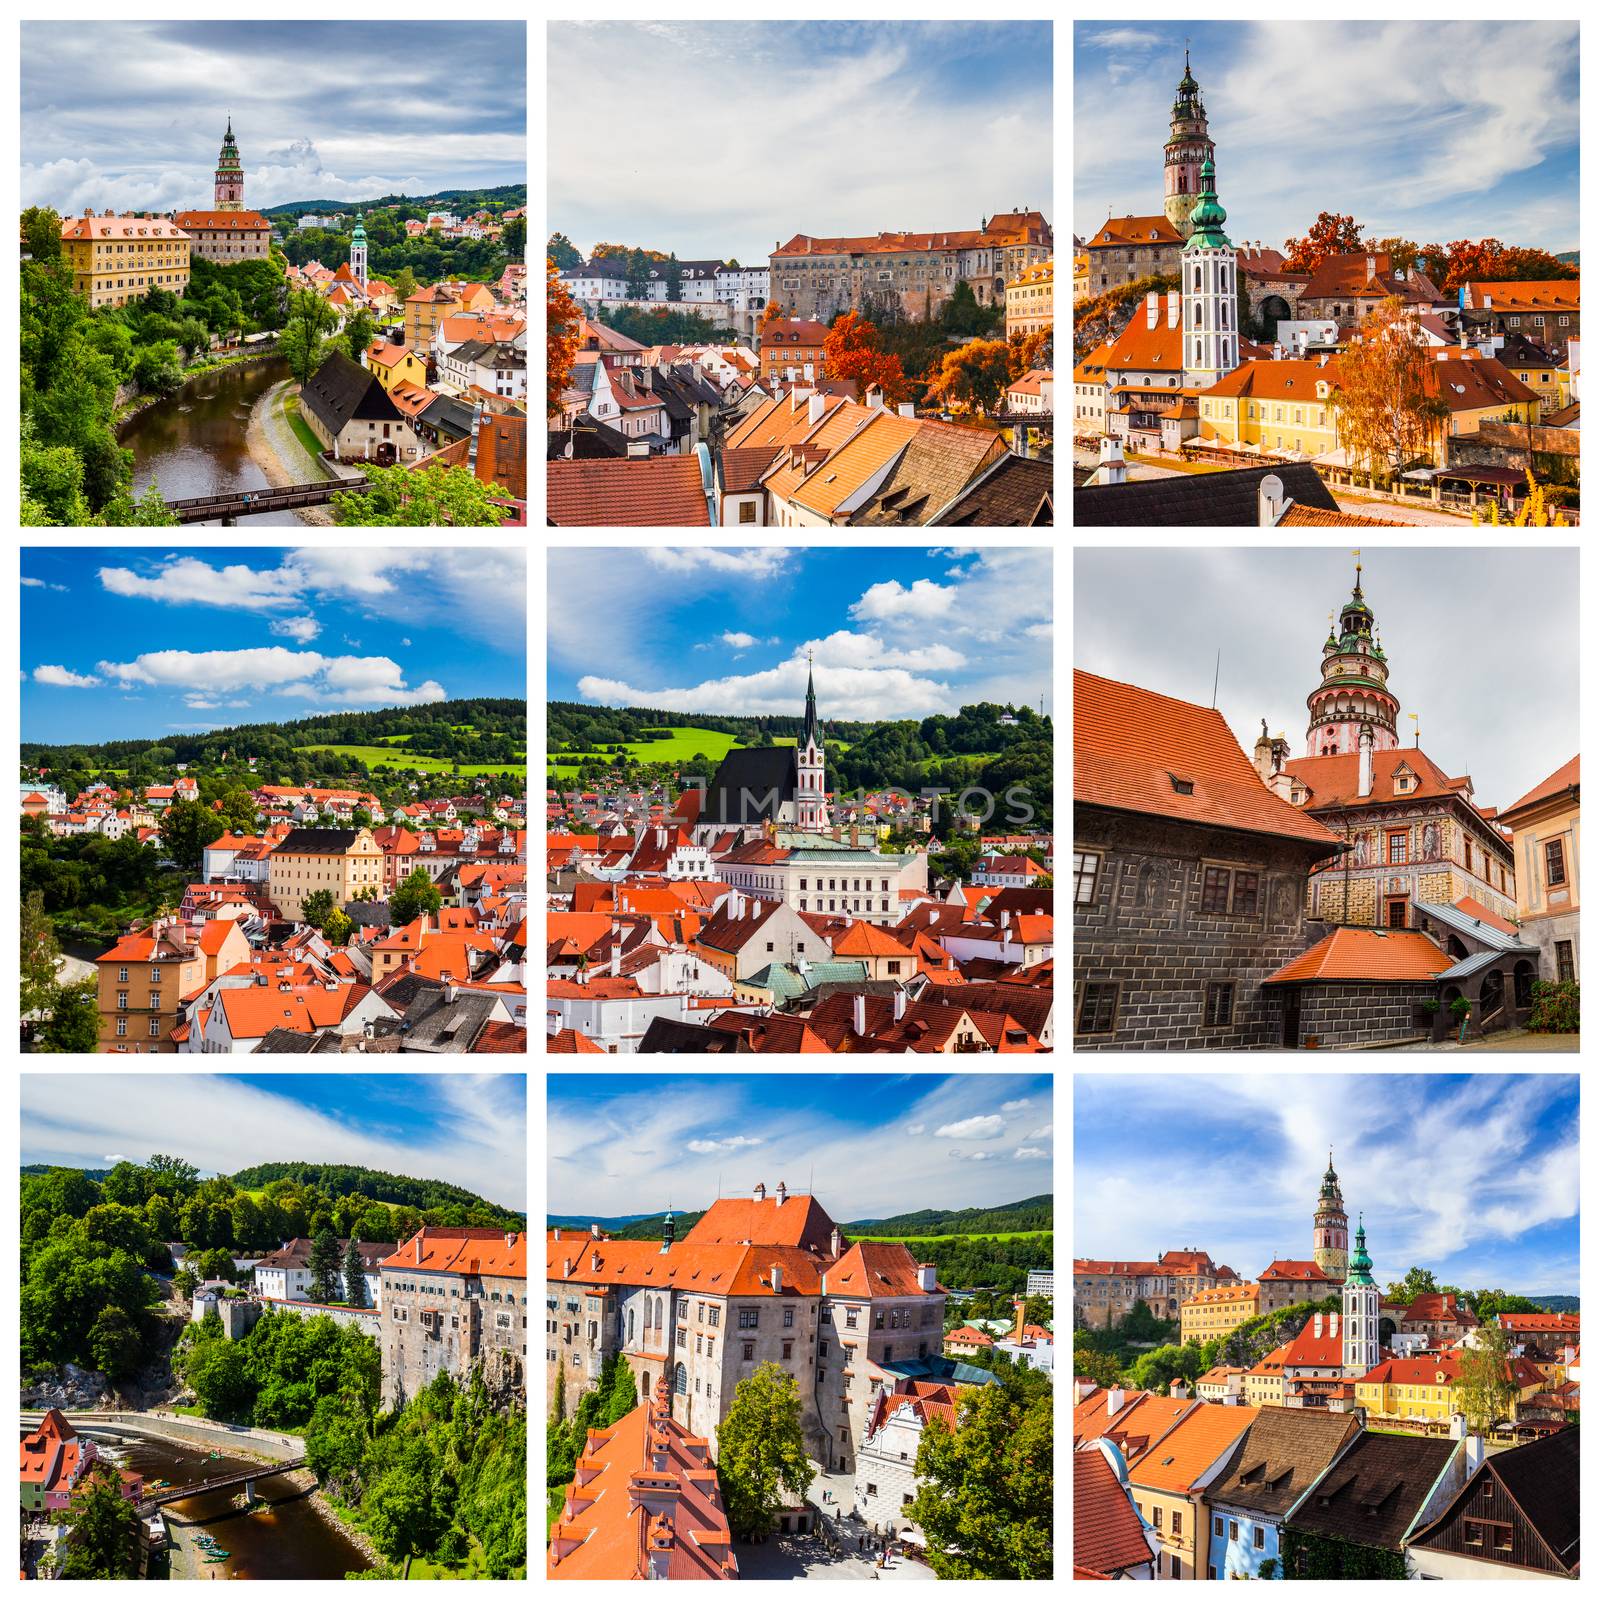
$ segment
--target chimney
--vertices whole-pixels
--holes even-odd
[[[1281,478],[1274,473],[1269,473],[1258,483],[1258,525],[1265,527],[1277,526],[1286,508],[1284,490]]]
[[[866,407],[869,411],[883,409],[883,396],[881,388],[877,384],[869,387],[865,401]]]
[[[505,1233],[504,1238],[507,1249],[511,1249],[515,1247],[517,1235],[514,1233]]]
[[[1329,1315],[1329,1324],[1328,1331],[1330,1339],[1339,1335],[1339,1329],[1340,1313],[1334,1312]]]
[[[937,1288],[937,1265],[929,1263],[918,1263],[916,1269],[919,1292],[930,1293],[935,1292]]]
[[[423,1231],[419,1230],[413,1241],[414,1263],[419,1265],[423,1258]]]
[[[764,1201],[766,1194],[766,1188],[764,1182],[758,1182],[753,1191],[755,1200],[758,1202]]]
[[[781,1180],[775,1189],[775,1202],[777,1206],[781,1207],[787,1198],[787,1193],[786,1186]]]
[[[1169,291],[1167,298],[1167,328],[1172,329],[1179,328],[1181,319],[1181,293],[1177,291]]]
[[[1272,359],[1275,361],[1283,361],[1285,354],[1284,348],[1281,342],[1275,340],[1272,349]]]
[[[898,403],[897,411],[900,416],[907,418],[914,418],[915,414],[914,403],[907,401]]]
[[[852,997],[852,1025],[854,1033],[858,1036],[866,1037],[866,995],[858,993]]]
[[[1026,1323],[1025,1314],[1025,1301],[1021,1298],[1016,1298],[1013,1302],[1015,1317],[1015,1326],[1014,1337],[1019,1346],[1022,1342]]]
[[[770,1269],[771,1285],[773,1294],[777,1295],[782,1293],[782,1267],[774,1263]]]
[[[843,1239],[839,1230],[835,1225],[830,1232],[829,1255],[831,1259],[837,1259],[842,1255]]]
[[[609,975],[614,978],[620,977],[620,946],[613,945],[610,958],[609,969]]]
[[[596,1272],[600,1271],[600,1256],[598,1251],[591,1250],[591,1271]]]
[[[897,1022],[903,1019],[906,1007],[906,993],[903,988],[896,991],[894,998],[894,1018]]]
[[[1149,291],[1146,299],[1147,319],[1147,329],[1152,330],[1156,328],[1159,316],[1160,294],[1156,291]]]
[[[1116,1414],[1122,1407],[1125,1397],[1124,1392],[1119,1385],[1115,1385],[1107,1392],[1106,1411],[1108,1419]]]
[[[1120,484],[1126,482],[1126,467],[1122,439],[1106,436],[1101,439],[1099,478],[1101,482],[1107,484]]]
[[[1377,266],[1376,256],[1369,254],[1366,259],[1367,269],[1367,274],[1370,277],[1376,274]]]
[[[826,403],[824,397],[818,393],[814,393],[809,396],[807,403],[808,409],[808,422],[814,425],[822,419]]]
[[[1313,1325],[1313,1333],[1314,1339],[1320,1339],[1323,1334],[1323,1313],[1318,1312],[1314,1314]]]
[[[1359,771],[1358,796],[1364,798],[1371,794],[1373,785],[1373,767],[1372,763],[1373,747],[1372,735],[1370,725],[1364,724],[1359,737]]]
[[[552,1229],[552,1237],[555,1242],[560,1242],[561,1238],[561,1232],[559,1226]]]

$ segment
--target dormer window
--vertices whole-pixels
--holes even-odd
[[[1169,772],[1168,776],[1174,792],[1183,795],[1192,795],[1194,791],[1194,779],[1186,778]]]

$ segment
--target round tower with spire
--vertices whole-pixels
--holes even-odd
[[[352,233],[349,255],[349,263],[351,274],[363,287],[367,281],[367,237],[364,229],[362,212],[358,214]]]
[[[825,788],[823,730],[818,718],[811,657],[808,651],[808,675],[804,725],[796,747],[797,790],[796,801],[797,825],[801,831],[820,832],[827,829],[829,822]]]
[[[1307,756],[1360,754],[1363,730],[1368,730],[1373,751],[1398,749],[1397,718],[1400,704],[1388,687],[1387,659],[1378,638],[1375,619],[1365,600],[1361,582],[1362,567],[1358,557],[1354,589],[1324,641],[1321,682],[1308,697]]]
[[[1217,199],[1214,164],[1209,156],[1202,162],[1198,202],[1189,217],[1191,231],[1181,254],[1184,382],[1202,389],[1210,387],[1239,364],[1239,336],[1237,322],[1237,263],[1235,250],[1223,229],[1227,215]]]
[[[1184,71],[1172,109],[1171,132],[1164,151],[1165,179],[1165,214],[1179,234],[1187,239],[1193,231],[1192,214],[1200,202],[1203,164],[1214,160],[1215,146],[1208,133],[1206,113],[1199,94],[1199,87],[1190,70],[1189,51],[1186,45]]]
[[[1314,1218],[1313,1261],[1332,1281],[1339,1282],[1346,1276],[1348,1245],[1348,1221],[1330,1149],[1328,1166],[1324,1175]]]
[[[223,212],[243,211],[243,174],[239,152],[231,126],[230,114],[215,174],[214,191],[214,209]]]
[[[1380,1358],[1379,1320],[1380,1293],[1371,1275],[1372,1263],[1367,1253],[1364,1228],[1359,1219],[1354,1250],[1343,1287],[1341,1313],[1343,1376],[1347,1379],[1363,1376],[1377,1365]]]

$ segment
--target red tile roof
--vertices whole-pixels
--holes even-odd
[[[1321,809],[1390,804],[1395,800],[1394,775],[1403,764],[1419,781],[1404,797],[1409,800],[1444,797],[1458,794],[1467,799],[1468,779],[1450,777],[1416,746],[1373,752],[1371,793],[1359,796],[1360,758],[1358,753],[1290,759],[1283,770],[1306,785],[1310,793],[1305,809],[1313,813]]]
[[[511,1234],[499,1229],[424,1226],[380,1264],[380,1270],[401,1271],[444,1272],[467,1276],[485,1276],[526,1279],[526,1232]]]
[[[1410,930],[1340,927],[1263,981],[1270,983],[1317,981],[1428,982],[1455,963],[1423,933]]]
[[[1503,823],[1509,816],[1526,808],[1532,808],[1570,789],[1575,799],[1579,784],[1579,755],[1574,757],[1511,805],[1500,811],[1499,818]]]
[[[1145,1536],[1143,1523],[1126,1490],[1100,1449],[1094,1448],[1073,1452],[1073,1567],[1101,1578],[1152,1563],[1154,1557]]]
[[[1108,218],[1101,230],[1084,246],[1089,249],[1117,245],[1182,244],[1181,237],[1164,214],[1151,216]]]
[[[1472,281],[1467,284],[1469,309],[1485,309],[1485,299],[1489,301],[1487,309],[1492,311],[1527,312],[1548,310],[1575,311],[1579,309],[1581,279],[1565,280],[1493,281]]]
[[[1329,856],[1337,852],[1341,840],[1322,824],[1269,792],[1219,712],[1077,670],[1074,674],[1074,801],[1187,822],[1291,838],[1324,845]],[[1177,784],[1192,784],[1192,792],[1180,793]]]
[[[698,460],[693,456],[666,455],[660,457],[548,461],[548,520],[553,526],[710,526]]]

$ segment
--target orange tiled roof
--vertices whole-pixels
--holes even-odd
[[[1152,1564],[1155,1559],[1146,1538],[1141,1518],[1103,1452],[1096,1448],[1073,1453],[1073,1548],[1074,1576],[1085,1573],[1101,1577]]]
[[[1085,244],[1086,249],[1125,245],[1181,245],[1183,240],[1164,213],[1152,216],[1108,218],[1101,230]]]
[[[1404,524],[1337,511],[1294,503],[1279,520],[1277,526],[1400,526]]]
[[[918,421],[884,410],[869,412],[866,422],[838,449],[828,456],[790,496],[795,503],[830,518],[850,496],[904,450],[920,429]]]
[[[1427,936],[1418,931],[1340,927],[1263,981],[1271,983],[1312,981],[1427,982],[1454,964]]]
[[[826,1253],[834,1224],[814,1195],[786,1195],[781,1205],[775,1194],[761,1198],[718,1198],[683,1239],[685,1245],[744,1243],[791,1246]]]
[[[823,1290],[826,1295],[843,1298],[898,1297],[923,1293],[918,1283],[918,1262],[904,1243],[864,1240],[856,1243],[824,1272]]]
[[[1260,1275],[1261,1282],[1289,1281],[1334,1281],[1312,1260],[1279,1259],[1274,1261]]]
[[[1546,310],[1575,311],[1580,308],[1580,279],[1565,280],[1491,281],[1469,281],[1468,309],[1485,309],[1485,298],[1489,298],[1491,311],[1526,312]]]
[[[1193,1409],[1130,1467],[1130,1481],[1139,1488],[1187,1493],[1204,1472],[1222,1458],[1259,1413],[1259,1407],[1202,1404]]]
[[[1077,802],[1225,828],[1292,838],[1323,845],[1332,856],[1341,842],[1333,832],[1268,791],[1219,712],[1077,670],[1074,674],[1074,798]],[[1180,793],[1178,784],[1192,784],[1192,792]]]
[[[62,218],[61,237],[63,241],[102,239],[184,240],[189,237],[176,224],[163,218],[150,218],[122,215],[92,216]]]
[[[1394,779],[1396,770],[1404,764],[1418,780],[1404,799],[1439,798],[1458,794],[1467,799],[1468,779],[1449,777],[1416,746],[1373,752],[1371,789],[1368,795],[1360,797],[1359,753],[1295,758],[1286,762],[1283,770],[1309,787],[1310,796],[1305,809],[1314,812],[1327,809],[1388,804],[1395,799]]]
[[[257,212],[235,212],[196,210],[177,212],[173,220],[178,227],[186,230],[197,229],[207,230],[226,229],[233,230],[266,231],[271,226],[267,218]]]
[[[1330,358],[1324,365],[1315,359],[1286,358],[1282,360],[1263,359],[1245,361],[1201,393],[1203,398],[1245,397],[1255,399],[1290,400],[1314,405],[1327,404],[1331,396],[1319,397],[1317,383],[1325,383],[1331,391],[1338,381],[1338,358]]]
[[[548,461],[548,514],[552,526],[708,526],[710,513],[702,490],[699,464],[695,456],[667,456],[640,458]]]
[[[1579,789],[1579,755],[1575,756],[1511,805],[1499,812],[1499,820],[1503,822],[1511,815],[1525,808],[1531,808],[1569,789],[1575,792]]]
[[[380,1264],[380,1271],[405,1271],[442,1272],[470,1276],[487,1276],[526,1279],[526,1232],[508,1236],[505,1231],[489,1228],[454,1228],[429,1226],[422,1228]]]

